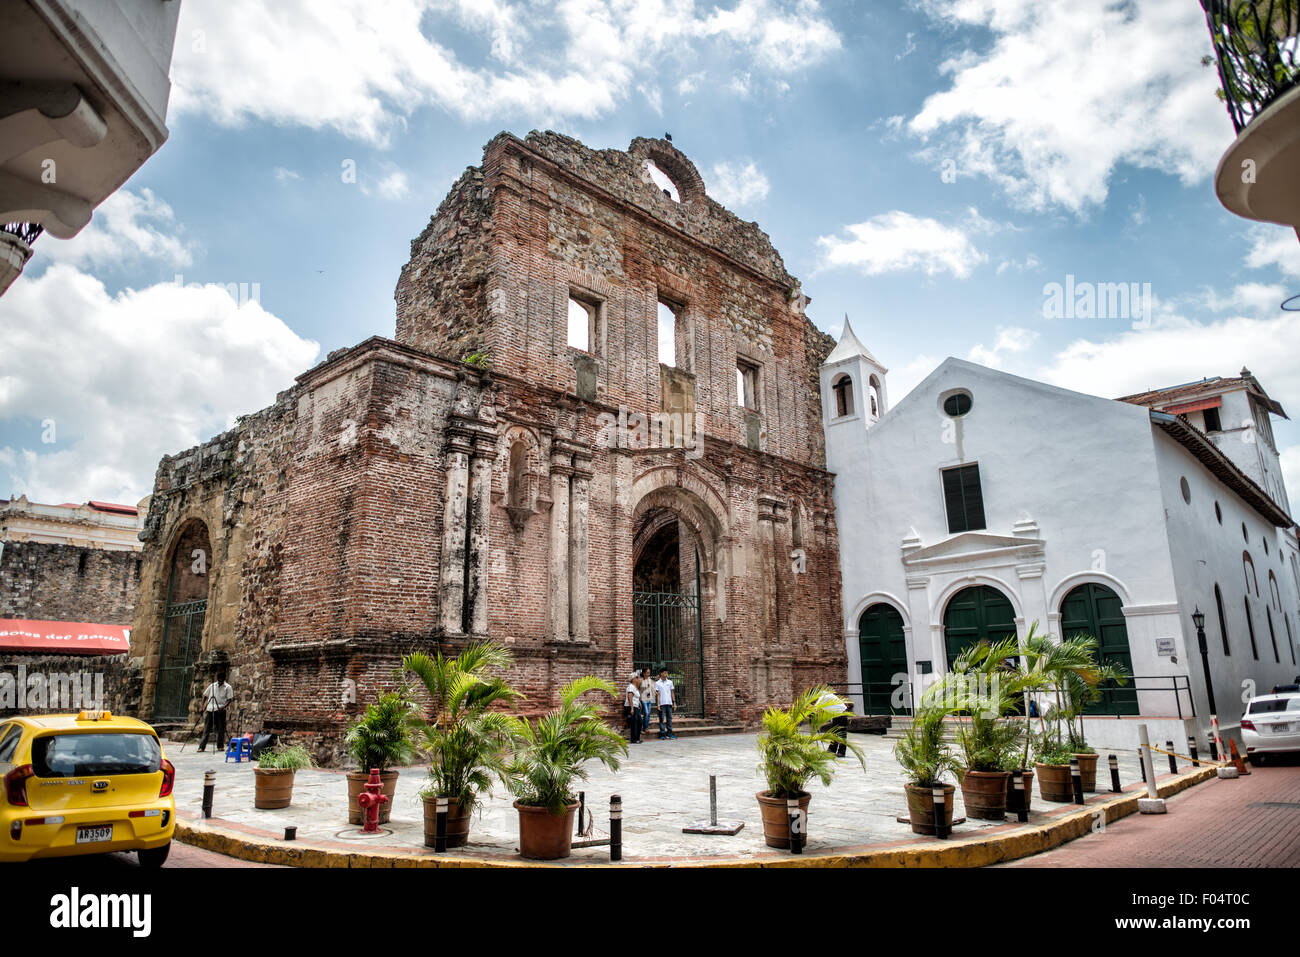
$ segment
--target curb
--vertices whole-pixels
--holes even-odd
[[[1144,787],[1103,802],[1088,805],[1045,823],[1021,826],[1010,832],[986,837],[970,837],[848,852],[834,852],[777,858],[685,859],[679,862],[613,863],[606,862],[556,863],[425,854],[397,849],[348,852],[314,846],[308,842],[287,843],[257,838],[205,822],[177,820],[174,838],[182,843],[254,863],[317,868],[470,868],[483,869],[665,867],[718,868],[807,868],[980,867],[1010,861],[1049,850],[1089,833],[1103,812],[1107,824],[1137,812],[1139,799],[1147,794]],[[1216,779],[1216,768],[1202,767],[1168,778],[1156,786],[1159,797],[1169,797],[1205,781]]]

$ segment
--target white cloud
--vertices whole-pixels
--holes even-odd
[[[280,166],[276,166],[273,171],[273,175],[277,182],[284,183],[301,179],[300,174],[296,171]]]
[[[383,175],[372,186],[365,182],[362,183],[362,193],[367,196],[375,196],[387,200],[399,200],[406,197],[409,192],[409,180],[407,174],[399,168],[389,165]]]
[[[1300,240],[1295,231],[1284,227],[1262,224],[1253,227],[1250,233],[1252,245],[1246,256],[1245,264],[1252,268],[1276,267],[1283,275],[1300,279]]]
[[[769,194],[770,184],[767,178],[752,161],[743,163],[722,162],[713,165],[708,194],[727,207],[744,207],[762,200]]]
[[[1035,377],[1070,389],[1111,398],[1214,375],[1235,376],[1243,366],[1250,368],[1283,407],[1300,407],[1300,367],[1293,358],[1300,353],[1300,313],[1282,313],[1273,318],[1264,319],[1236,316],[1206,323],[1186,321],[1140,330],[1130,330],[1105,341],[1076,340],[1061,351]]]
[[[917,217],[897,209],[844,228],[845,236],[821,236],[817,241],[823,252],[821,268],[842,266],[855,267],[868,276],[899,271],[920,270],[930,277],[946,271],[958,279],[968,277],[975,266],[988,258],[974,246],[964,229],[954,226],[947,226],[931,218]]]
[[[971,349],[968,358],[972,361],[993,368],[1001,368],[1006,355],[1019,355],[1027,352],[1038,337],[1038,332],[1020,327],[997,327],[994,345],[990,348],[979,344]]]
[[[173,209],[146,187],[138,193],[124,188],[112,194],[98,207],[90,224],[72,239],[51,241],[40,246],[40,257],[51,262],[90,266],[96,268],[114,268],[148,259],[159,260],[173,266],[189,266],[193,255],[184,242],[164,230],[174,230],[176,226]]]
[[[319,355],[319,344],[302,339],[253,299],[239,304],[222,286],[189,288],[167,283],[111,296],[100,281],[70,265],[56,263],[38,278],[21,277],[0,301],[6,346],[0,353],[0,419],[18,423],[54,420],[56,444],[41,445],[40,428],[33,424],[31,439],[0,448],[0,471],[9,485],[0,494],[23,493],[40,502],[82,501],[93,498],[134,503],[150,491],[159,458],[195,445],[233,425],[234,418],[265,406]]]
[[[1187,185],[1207,179],[1234,134],[1226,112],[1215,96],[1217,73],[1200,65],[1200,54],[1210,52],[1210,37],[1199,5],[1181,0],[1096,0],[939,0],[925,8],[944,25],[989,30],[993,42],[983,50],[965,49],[939,66],[952,79],[948,88],[928,97],[909,125],[911,132],[928,140],[923,155],[935,163],[955,159],[960,175],[987,175],[1023,207],[1040,209],[1057,206],[1077,212],[1105,200],[1114,168],[1123,163],[1176,175]]]
[[[785,76],[814,65],[840,48],[840,39],[815,0],[738,0],[729,8],[701,12],[692,0],[646,0],[638,3],[573,0],[336,0],[329,4],[297,0],[228,0],[221,4],[184,4],[173,66],[173,110],[203,113],[231,127],[251,119],[336,131],[362,141],[383,145],[415,110],[431,105],[472,121],[516,113],[532,118],[592,118],[615,111],[639,85],[691,57],[729,73],[736,69]],[[491,51],[477,63],[452,45],[465,32],[488,38]],[[322,69],[323,64],[346,64],[346,69]]]

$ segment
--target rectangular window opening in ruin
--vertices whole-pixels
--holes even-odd
[[[567,343],[570,347],[594,354],[597,352],[598,334],[598,323],[600,312],[599,304],[571,292],[568,301],[567,324],[568,328]]]
[[[758,411],[758,366],[738,358],[736,371],[737,393],[737,404],[747,409]]]
[[[679,309],[661,299],[658,302],[657,322],[658,360],[661,364],[674,368],[678,367],[677,330]]]

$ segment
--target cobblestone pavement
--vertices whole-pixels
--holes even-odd
[[[1233,780],[1214,780],[1167,799],[1167,815],[1133,815],[1109,825],[1104,832],[1088,835],[1054,850],[1004,865],[1014,867],[1173,867],[1192,868],[1215,867],[1300,867],[1300,763],[1292,759],[1286,766],[1275,764],[1253,769],[1249,776]]]
[[[672,859],[730,858],[786,854],[765,847],[755,794],[766,787],[759,773],[754,734],[735,734],[662,741],[653,738],[633,747],[617,775],[593,765],[585,791],[596,818],[596,837],[607,836],[609,796],[621,794],[624,810],[624,860],[645,862]],[[204,769],[218,771],[214,817],[243,829],[279,837],[287,824],[297,826],[299,839],[328,842],[344,850],[361,850],[378,845],[412,850],[423,848],[423,807],[416,793],[426,777],[423,768],[402,769],[386,834],[364,837],[346,819],[346,786],[342,771],[318,770],[298,771],[291,807],[279,810],[254,809],[252,765],[225,761],[223,754],[197,754],[193,747],[170,743],[166,752],[177,768],[176,802],[183,819],[196,820],[200,813]],[[851,755],[842,760],[839,773],[829,789],[813,781],[808,827],[810,853],[914,839],[910,826],[895,819],[906,812],[903,775],[892,757],[893,741],[878,736],[853,734],[852,739],[866,751],[866,772]],[[497,858],[517,855],[518,814],[498,785],[472,823],[469,847],[459,853]],[[719,820],[743,820],[745,828],[735,836],[682,834],[682,827],[709,816],[708,775],[717,775]],[[1136,753],[1119,751],[1124,785],[1139,780]],[[607,860],[607,848],[574,849],[573,861]],[[971,822],[956,829],[959,835],[994,826],[992,822]],[[1102,757],[1098,786],[1108,792],[1109,780]],[[1064,807],[1042,802],[1035,788],[1035,811]],[[956,815],[965,815],[958,789]]]

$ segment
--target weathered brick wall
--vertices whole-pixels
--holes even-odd
[[[162,461],[147,526],[146,569],[136,633],[147,637],[145,699],[157,656],[167,563],[184,523],[200,518],[209,530],[213,555],[203,665],[228,660],[240,730],[263,728],[308,741],[323,760],[339,759],[341,731],[379,692],[394,685],[401,657],[413,650],[456,652],[470,637],[498,638],[516,655],[511,680],[528,696],[520,710],[532,716],[553,705],[563,682],[588,673],[620,682],[632,666],[632,574],[638,530],[667,508],[701,549],[706,711],[724,720],[753,722],[767,704],[787,702],[808,683],[844,680],[836,532],[821,437],[816,367],[830,345],[802,314],[806,302],[763,233],[708,200],[689,161],[659,141],[635,141],[633,152],[593,151],[555,134],[534,134],[526,143],[505,134],[489,143],[482,168],[466,171],[416,243],[397,289],[398,341],[375,339],[333,353],[272,406],[198,449]],[[659,412],[664,391],[656,350],[655,303],[661,294],[687,307],[694,404],[705,413],[708,438],[698,452],[607,443],[620,412]],[[601,324],[594,357],[569,348],[564,340],[570,288],[602,299]],[[759,440],[734,398],[737,354],[761,365]],[[681,206],[667,204],[641,175],[649,156],[687,188]],[[570,537],[586,532],[587,569],[570,572]],[[807,568],[796,574],[791,557],[796,511]],[[471,367],[457,360],[486,345],[491,366]],[[595,365],[595,389],[578,390],[577,367]],[[557,591],[557,574],[574,588],[572,600]],[[586,609],[589,626],[583,635],[576,609]],[[469,475],[461,492],[449,476]],[[511,447],[522,467],[511,477]]]
[[[141,555],[135,552],[32,542],[5,542],[0,557],[0,618],[85,622],[130,626],[142,567]]]
[[[91,708],[97,705],[119,715],[140,716],[143,680],[142,659],[124,654],[95,656],[73,655],[34,655],[6,652],[0,655],[0,718],[18,714],[66,712],[77,707],[75,700],[65,700],[67,695],[76,691],[82,694],[81,707]],[[44,687],[44,706],[36,696],[39,687]],[[22,698],[18,697],[20,687],[26,689]],[[56,702],[55,688],[61,691]]]

